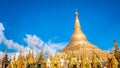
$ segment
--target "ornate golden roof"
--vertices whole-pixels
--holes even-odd
[[[104,51],[103,51],[94,45],[89,42],[86,37],[84,33],[82,32],[79,19],[78,16],[78,12],[76,12],[75,15],[75,20],[74,31],[71,37],[70,43],[61,51],[61,53],[65,52],[78,51],[84,52],[86,55],[91,56],[92,56],[93,51],[98,54],[98,52],[100,56],[106,56],[107,56],[108,52]],[[104,58],[106,59],[107,57]]]

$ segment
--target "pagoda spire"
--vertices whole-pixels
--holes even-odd
[[[86,41],[87,40],[85,35],[84,34],[81,29],[80,23],[78,15],[78,11],[76,11],[75,14],[75,19],[74,30],[73,34],[71,38],[71,42],[74,41]]]
[[[81,31],[80,23],[79,20],[78,15],[78,11],[76,9],[75,18],[75,22],[74,29],[74,33],[80,33]]]

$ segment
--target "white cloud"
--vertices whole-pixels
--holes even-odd
[[[5,29],[3,25],[2,24],[1,22],[0,24],[0,42],[1,44],[4,39],[5,39],[4,34],[4,32],[3,32]]]
[[[7,40],[7,39],[3,41],[5,45],[8,45],[6,46],[10,49],[13,49],[17,51],[21,48],[23,48],[23,46],[15,42],[12,41],[14,40]]]
[[[43,45],[43,41],[38,37],[35,35],[26,34],[26,38],[24,38],[24,41],[30,46],[36,46]]]
[[[0,23],[0,31],[4,31],[5,29],[2,23]]]

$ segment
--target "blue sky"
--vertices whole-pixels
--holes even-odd
[[[92,43],[96,45],[100,48],[104,50],[108,50],[112,48],[113,48],[113,40],[116,39],[119,45],[120,43],[120,19],[120,1],[118,0],[0,0],[0,21],[4,26],[5,30],[4,33],[5,37],[9,40],[12,39],[13,41],[18,43],[24,46],[28,45],[27,44],[24,40],[24,39],[26,36],[26,34],[35,35],[41,39],[46,43],[47,43],[50,41],[53,43],[68,43],[73,32],[74,25],[74,21],[75,17],[74,16],[76,9],[78,9],[80,22],[81,22],[82,31],[86,34],[88,40]],[[7,49],[4,43],[1,43],[0,48],[3,50]],[[8,49],[10,51],[12,50],[10,50]]]

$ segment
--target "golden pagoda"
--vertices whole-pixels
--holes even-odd
[[[97,64],[95,65],[99,64],[100,68],[102,66],[101,61],[101,60],[105,60],[106,62],[107,58],[107,55],[110,54],[106,51],[104,51],[100,49],[96,46],[90,43],[87,39],[87,38],[83,32],[82,32],[79,19],[78,17],[78,13],[76,10],[75,16],[75,20],[74,31],[71,37],[70,43],[62,50],[60,54],[65,57],[65,60],[68,60],[74,58],[74,60],[73,60],[68,61],[73,63],[69,64],[69,67],[71,67],[75,65],[77,66],[75,67],[80,67],[78,62],[78,58],[80,63],[81,61],[81,65],[83,68],[86,64],[87,62],[88,68],[90,67],[94,67],[90,64],[93,63],[94,65]],[[64,56],[67,55],[67,57]],[[94,61],[95,59],[95,63]],[[73,62],[74,61],[74,64]]]
[[[76,12],[75,15],[75,20],[74,31],[71,37],[70,43],[62,50],[62,52],[66,52],[77,51],[84,52],[85,55],[89,56],[89,58],[91,58],[93,54],[94,51],[97,55],[102,56],[103,59],[106,59],[106,57],[108,53],[109,52],[104,51],[100,49],[96,46],[90,43],[87,39],[84,33],[82,32],[79,19],[78,16],[78,12]]]

